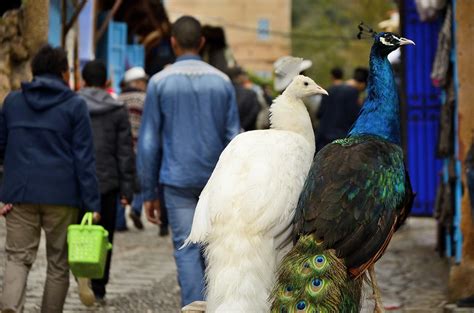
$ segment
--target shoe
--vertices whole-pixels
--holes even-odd
[[[457,306],[460,307],[474,307],[474,295],[472,296],[468,296],[470,297],[463,298],[457,301]]]
[[[161,237],[165,237],[169,235],[169,231],[168,226],[162,225],[160,225],[159,228],[159,236]]]
[[[139,215],[137,214],[132,210],[129,215],[129,216],[132,220],[134,225],[137,229],[142,230],[144,229],[144,226]]]
[[[91,288],[90,279],[86,278],[77,278],[78,287],[79,295],[80,300],[84,305],[89,307],[94,305],[96,299],[94,293]]]

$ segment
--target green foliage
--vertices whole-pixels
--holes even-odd
[[[254,72],[248,71],[247,70],[247,74],[250,80],[255,84],[262,86],[266,85],[273,86],[273,80],[270,78],[265,78],[253,73]]]
[[[358,66],[368,66],[368,57],[372,40],[356,40],[357,25],[362,21],[376,29],[379,22],[388,18],[387,11],[394,8],[393,0],[357,0],[353,1],[341,0],[292,0],[292,21],[293,25],[292,42],[292,55],[309,59],[313,61],[313,66],[306,74],[325,87],[330,84],[330,69],[338,65],[345,71],[345,79],[351,78],[353,69]]]

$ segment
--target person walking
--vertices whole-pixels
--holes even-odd
[[[4,175],[0,193],[0,200],[8,204],[1,210],[6,218],[6,262],[3,280],[3,291],[0,301],[1,312],[23,312],[28,274],[35,260],[42,228],[46,234],[47,272],[42,301],[41,312],[48,313],[58,313],[62,312],[69,285],[69,269],[67,255],[67,227],[71,224],[76,223],[79,210],[83,209],[95,212],[95,221],[100,218],[100,204],[98,184],[96,175],[92,133],[90,119],[85,102],[69,88],[69,70],[66,52],[61,48],[54,48],[48,45],[41,47],[31,62],[33,82],[22,83],[21,90],[11,92],[5,100],[0,116],[0,157],[4,165]]]
[[[255,130],[257,118],[261,108],[257,94],[251,87],[246,85],[247,81],[247,76],[245,72],[241,67],[236,67],[228,69],[227,74],[231,79],[233,83],[235,91],[237,104],[239,110],[240,124],[243,130],[246,131]]]
[[[200,194],[211,174],[223,149],[239,132],[240,128],[238,112],[233,86],[227,76],[215,68],[201,60],[198,54],[204,43],[199,21],[190,16],[183,16],[173,24],[171,42],[177,58],[176,62],[153,76],[149,82],[138,142],[137,165],[144,201],[144,208],[148,220],[156,224],[160,223],[160,202],[158,198],[158,184],[162,184],[168,217],[171,228],[174,251],[178,272],[178,281],[181,288],[181,300],[183,306],[204,298],[204,264],[200,248],[197,244],[180,249],[190,232],[196,205]]]
[[[319,127],[317,134],[316,145],[316,151],[320,151],[324,146],[330,143],[334,140],[345,137],[358,116],[360,108],[358,103],[359,93],[358,89],[343,82],[343,71],[339,68],[333,68],[331,71],[333,82],[332,86],[328,89],[328,96],[323,96],[317,116],[320,120]]]
[[[106,91],[107,81],[107,70],[104,62],[97,60],[87,62],[82,71],[82,76],[86,86],[78,92],[85,100],[91,117],[98,176],[100,192],[102,217],[99,223],[108,231],[109,242],[113,243],[116,218],[117,201],[119,198],[123,205],[129,204],[133,197],[135,169],[135,162],[130,124],[127,109],[123,102],[117,101]],[[108,252],[103,279],[92,279],[92,289],[95,299],[100,303],[105,302],[106,286],[108,282],[112,255],[112,249]],[[81,299],[85,305],[91,304],[90,293],[83,292]]]
[[[346,84],[355,88],[358,90],[359,94],[358,103],[361,107],[365,99],[366,95],[365,93],[368,81],[369,72],[368,68],[362,67],[358,67],[354,69],[353,73],[353,77],[346,82]]]
[[[136,145],[138,140],[139,128],[141,123],[148,79],[148,76],[142,67],[133,67],[126,71],[124,75],[122,92],[119,97],[119,100],[124,102],[128,109],[132,135],[134,150],[136,154]],[[141,217],[143,204],[143,198],[141,192],[135,192],[131,206],[131,210],[129,216],[137,229],[142,230],[144,227]],[[123,205],[119,204],[117,215],[117,221],[116,230],[120,231],[124,231],[128,230],[125,219],[125,209]],[[159,235],[164,236],[168,235],[168,222],[165,209],[161,215],[161,223],[159,226]],[[163,199],[160,199],[163,205]]]
[[[126,106],[128,110],[134,151],[136,152],[136,146],[141,119],[145,99],[148,76],[147,75],[142,67],[132,67],[124,73],[122,92],[117,99],[123,102]],[[141,216],[143,201],[140,193],[135,191],[129,215],[133,222],[135,227],[140,230],[144,229],[143,221],[142,223]],[[117,210],[116,231],[126,231],[128,230],[125,217],[125,207],[119,202]]]

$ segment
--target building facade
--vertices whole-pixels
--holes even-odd
[[[261,76],[267,77],[271,76],[273,63],[278,57],[290,54],[291,48],[290,34],[291,30],[291,0],[165,0],[164,5],[172,22],[183,15],[192,15],[199,19],[202,24],[206,24],[223,27],[226,33],[227,42],[231,49],[238,64],[245,68]]]

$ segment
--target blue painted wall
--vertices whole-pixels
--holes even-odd
[[[81,66],[91,59],[97,58],[102,59],[107,65],[109,77],[112,81],[114,90],[120,92],[119,84],[123,77],[125,71],[129,68],[135,66],[139,66],[144,67],[144,62],[145,54],[143,46],[137,44],[131,45],[127,45],[127,25],[124,23],[111,21],[105,33],[102,37],[97,46],[97,50],[94,51],[93,35],[94,15],[94,0],[88,0],[78,19],[79,27],[79,57]],[[50,0],[49,32],[48,37],[48,42],[54,46],[60,46],[61,42],[61,0]],[[67,12],[70,18],[74,10],[69,3]],[[101,20],[105,17],[103,14]]]
[[[50,0],[49,20],[49,24],[48,41],[51,45],[56,46],[61,46],[61,33],[62,29],[61,24],[61,0]]]
[[[86,4],[80,14],[78,18],[79,28],[79,57],[81,64],[85,63],[87,61],[94,59],[95,55],[93,39],[94,33],[94,4],[95,6],[94,0],[88,0]]]

